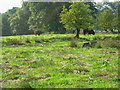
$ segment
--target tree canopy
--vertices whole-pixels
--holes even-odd
[[[12,14],[10,18],[9,17],[10,26],[12,30],[12,33],[15,34],[30,34],[29,25],[28,26],[28,21],[30,14],[31,14],[29,10],[28,3],[26,3],[26,2],[22,4],[22,8],[19,8],[16,13]]]
[[[63,5],[68,6],[69,4],[70,3],[65,3],[61,2],[57,3],[59,2],[42,2],[40,3],[30,3],[29,6],[31,13],[31,15],[28,21],[28,22],[30,25],[29,29],[30,28],[32,30],[40,30],[38,29],[45,31],[51,31],[58,32],[63,31],[63,25],[59,23],[59,14],[62,8],[62,6],[65,6]]]
[[[12,35],[12,30],[10,26],[9,18],[15,13],[17,13],[15,12],[19,9],[16,7],[13,8],[2,14],[2,35]]]
[[[15,7],[2,14],[2,35],[15,35],[28,34],[32,34],[34,30],[40,30],[45,32],[54,33],[69,33],[70,30],[77,30],[76,37],[80,37],[79,36],[80,29],[84,29],[89,28],[87,29],[104,30],[108,30],[113,32],[115,29],[119,31],[120,33],[119,14],[119,4],[116,0],[116,2],[106,2],[102,3],[88,2],[76,2],[72,3],[68,2],[24,2],[22,3],[22,7],[20,8]]]
[[[75,37],[79,38],[79,35],[80,29],[84,29],[90,26],[91,26],[92,19],[93,19],[92,15],[90,15],[91,11],[89,8],[89,5],[85,5],[84,2],[76,2],[72,4],[71,4],[69,8],[70,9],[68,9],[64,7],[63,6],[63,10],[60,15],[61,21],[59,22],[63,23],[65,28],[68,29],[72,29],[77,30],[76,36]]]
[[[113,26],[112,21],[113,23],[113,19],[114,17],[111,9],[106,9],[102,12],[101,12],[98,18],[99,22],[99,26],[103,28],[103,29],[107,31],[108,30],[112,30]]]

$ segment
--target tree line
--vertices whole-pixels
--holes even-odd
[[[15,7],[2,14],[2,35],[20,35],[33,34],[34,31],[38,31],[39,30],[43,32],[50,33],[71,33],[73,29],[74,30],[76,31],[76,37],[79,37],[79,34],[80,30],[85,29],[91,30],[92,29],[106,31],[106,32],[109,31],[114,32],[115,30],[119,30],[117,31],[120,32],[120,24],[119,11],[120,13],[119,5],[118,1],[114,2],[106,2],[102,3],[88,2],[47,2],[23,2],[21,8]]]

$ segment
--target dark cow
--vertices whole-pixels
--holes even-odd
[[[81,46],[84,47],[92,47],[92,45],[89,41],[88,43],[85,43]]]
[[[91,42],[83,43],[82,47],[94,47],[96,45],[97,41],[93,41]]]
[[[83,30],[83,34],[86,35],[87,34],[91,34],[95,35],[95,34],[94,30],[90,30],[87,29]]]
[[[35,36],[36,35],[39,35],[43,33],[45,33],[39,30],[36,31],[34,31]]]

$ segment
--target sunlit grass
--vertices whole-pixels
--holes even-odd
[[[75,39],[75,43],[78,46],[74,47],[71,47],[71,43],[74,39],[73,40],[74,35],[72,34],[44,34],[40,36],[31,35],[11,36],[3,37],[3,42],[2,55],[3,55],[2,62],[2,79],[3,77],[2,83],[3,83],[2,87],[5,88],[10,88],[8,87],[15,88],[31,88],[29,87],[36,88],[88,88],[86,87],[93,88],[118,88],[118,52],[117,48],[106,48],[108,47],[100,48],[87,47],[83,48],[81,47],[83,43],[88,42],[87,40],[83,39]],[[80,35],[81,38],[85,38],[91,41],[97,39],[102,38],[105,36],[117,37],[117,35],[113,34],[105,34],[103,35]],[[19,43],[20,40],[23,44],[15,44],[11,44],[11,40],[15,40]],[[25,41],[27,40],[31,41],[28,43]],[[40,42],[36,42],[36,40],[38,41]]]

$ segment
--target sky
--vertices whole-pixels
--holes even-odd
[[[12,9],[14,7],[21,7],[22,1],[23,0],[1,0],[0,3],[0,13],[4,13],[5,12],[9,9]],[[95,0],[93,1],[101,2],[103,0]],[[113,0],[108,0],[111,1],[115,1]]]
[[[1,0],[0,3],[0,13],[4,13],[5,12],[9,9],[12,9],[14,7],[21,7],[22,1],[23,0]]]

